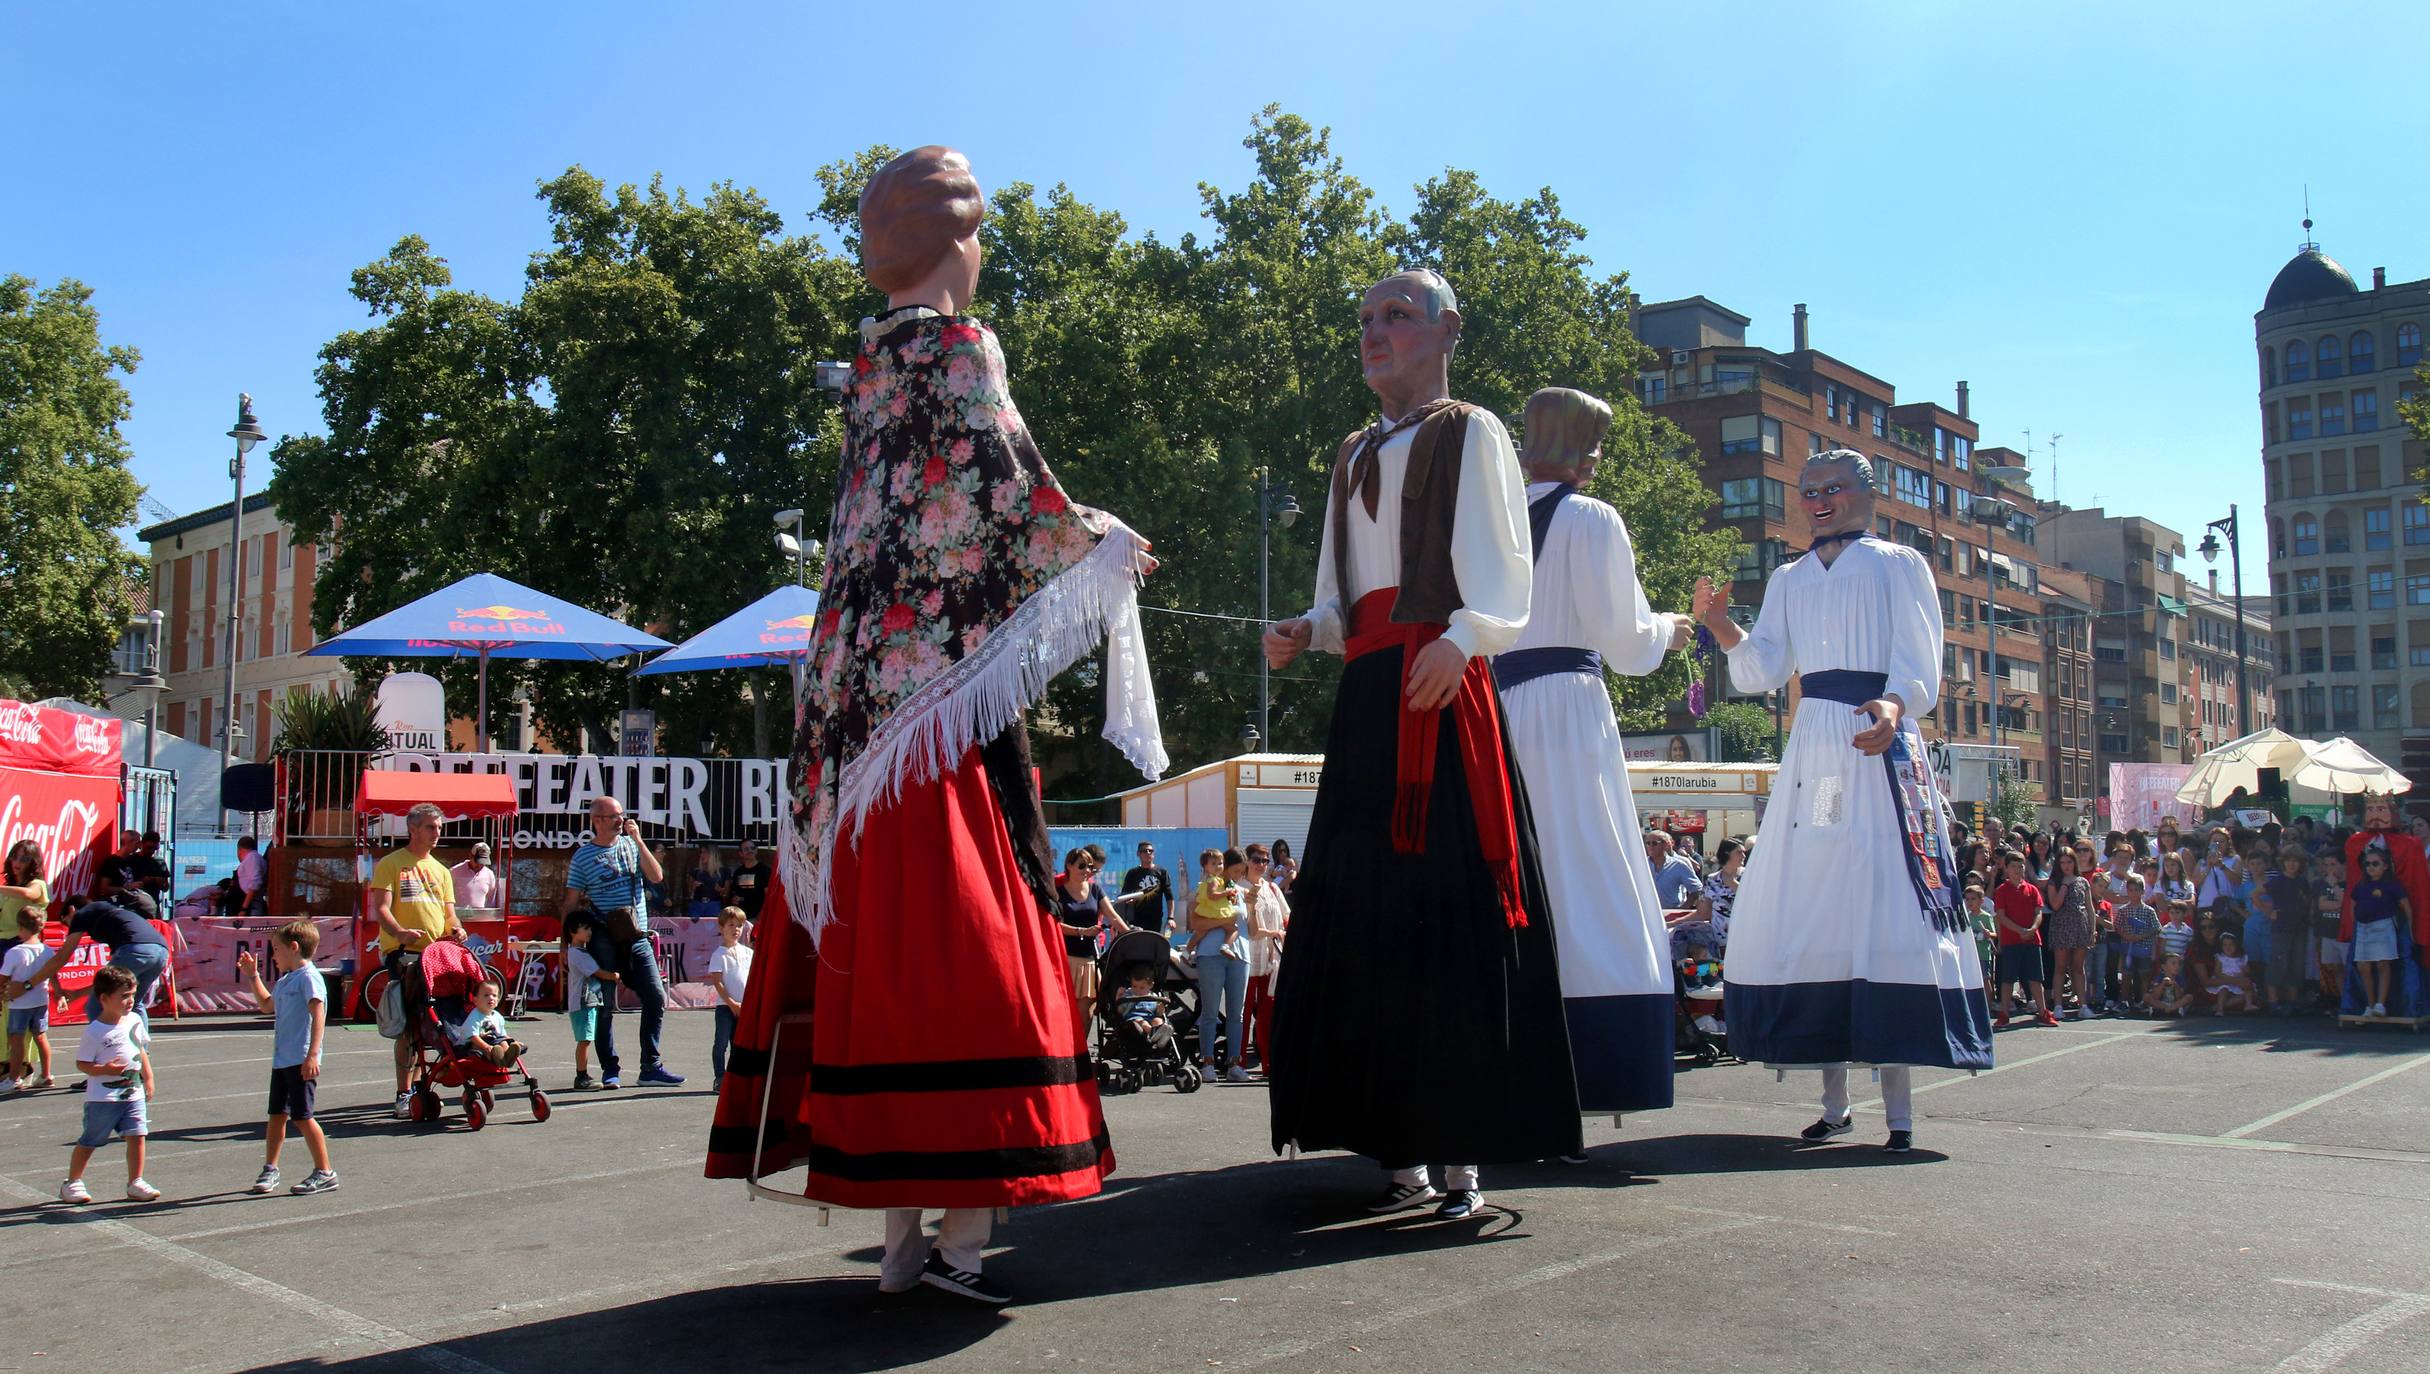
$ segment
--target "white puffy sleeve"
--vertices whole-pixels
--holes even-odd
[[[1906,718],[1919,723],[1937,708],[1944,643],[1937,589],[1927,563],[1916,550],[1896,544],[1886,546],[1891,554],[1886,574],[1892,578],[1891,597],[1892,634],[1887,689],[1903,699]]]
[[[1526,627],[1532,595],[1533,567],[1524,482],[1513,445],[1500,418],[1480,408],[1468,416],[1450,553],[1462,607],[1452,613],[1445,636],[1470,658],[1501,653],[1514,645]]]
[[[1343,653],[1346,636],[1346,615],[1337,581],[1334,524],[1329,496],[1328,505],[1321,519],[1321,538],[1317,565],[1314,603],[1305,615],[1312,625],[1311,648],[1337,654]],[[1356,499],[1353,492],[1346,499]]]
[[[1607,668],[1625,676],[1644,676],[1658,669],[1668,652],[1681,616],[1653,611],[1643,591],[1630,537],[1620,513],[1601,501],[1569,500],[1556,519],[1577,522],[1566,541],[1568,579],[1587,646],[1601,655]]]
[[[1755,623],[1735,647],[1726,651],[1732,688],[1740,694],[1751,695],[1775,690],[1785,685],[1795,668],[1788,638],[1785,581],[1799,574],[1800,562],[1792,562],[1776,569],[1768,583],[1765,599],[1759,607]]]

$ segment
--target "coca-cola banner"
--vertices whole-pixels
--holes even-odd
[[[42,853],[43,870],[55,899],[86,892],[96,863],[114,850],[121,768],[122,723],[113,718],[94,717],[0,699],[0,856],[23,840],[32,840]]]

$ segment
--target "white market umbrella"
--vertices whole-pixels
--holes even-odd
[[[2260,790],[2260,771],[2273,768],[2289,778],[2310,759],[2310,744],[2273,727],[2238,738],[2203,754],[2175,795],[2178,801],[2209,808],[2221,806],[2239,789],[2256,798]]]
[[[2412,781],[2349,738],[2338,737],[2327,742],[2313,745],[2307,762],[2288,776],[2289,784],[2338,795],[2403,793],[2412,789]]]

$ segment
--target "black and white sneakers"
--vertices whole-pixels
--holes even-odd
[[[1820,1143],[1849,1133],[1853,1126],[1852,1115],[1834,1122],[1826,1117],[1820,1118],[1800,1132],[1800,1140],[1810,1144]]]
[[[1448,1194],[1435,1213],[1439,1219],[1459,1220],[1471,1217],[1483,1210],[1484,1204],[1481,1192],[1474,1190],[1454,1190]]]
[[[1888,1154],[1904,1154],[1912,1151],[1912,1132],[1908,1130],[1891,1130],[1884,1148]]]
[[[959,1270],[948,1264],[940,1254],[932,1250],[921,1272],[920,1282],[977,1302],[992,1305],[1004,1305],[1012,1300],[1010,1294],[993,1286],[978,1272]]]
[[[1429,1184],[1396,1184],[1366,1209],[1370,1214],[1383,1215],[1418,1208],[1437,1201],[1442,1196]]]

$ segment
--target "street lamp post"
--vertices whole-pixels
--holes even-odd
[[[1287,528],[1298,518],[1301,508],[1292,494],[1274,484],[1268,468],[1261,466],[1256,471],[1256,493],[1260,533],[1259,566],[1259,626],[1270,624],[1269,585],[1270,549],[1270,528],[1277,524]],[[1257,733],[1261,740],[1271,740],[1270,721],[1269,669],[1264,656],[1259,654],[1259,698]]]
[[[1985,527],[1985,589],[1984,621],[1987,647],[1986,669],[1990,743],[1996,749],[1999,742],[2000,708],[2000,653],[1997,641],[1995,568],[1992,559],[1994,529],[2004,526],[2012,509],[2010,502],[1997,497],[1979,496],[1970,504],[1969,517]]]
[[[2235,641],[2238,737],[2251,734],[2247,688],[2246,613],[2241,581],[2239,524],[2237,506],[2232,503],[2225,519],[2207,522],[2205,535],[2198,548],[2208,563],[2214,562],[2220,550],[2221,534],[2225,535],[2231,562],[2232,593],[2236,610]]]
[[[241,572],[246,457],[252,447],[267,437],[254,415],[249,393],[240,393],[239,416],[227,436],[236,440],[236,453],[229,466],[234,492],[231,513],[231,537],[227,589],[228,606],[220,760],[222,793],[219,808],[220,830],[226,831],[228,813],[224,793],[228,760],[236,746],[235,710],[236,704],[235,670],[242,635]]]

